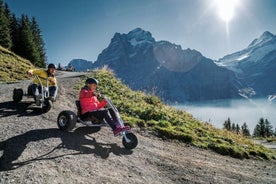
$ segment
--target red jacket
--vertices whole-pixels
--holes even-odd
[[[107,102],[104,100],[100,102],[92,91],[87,87],[83,87],[80,92],[79,95],[80,105],[82,110],[81,114],[85,114],[86,112],[98,110],[105,106]]]

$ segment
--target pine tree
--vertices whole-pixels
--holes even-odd
[[[39,56],[39,60],[36,65],[39,67],[45,67],[46,65],[46,57],[45,50],[44,48],[45,44],[42,38],[41,33],[41,32],[37,23],[34,17],[32,19],[31,25],[31,29],[34,40],[35,45],[37,48]]]
[[[266,119],[265,120],[265,137],[269,137],[273,135],[273,128],[270,122]]]
[[[245,121],[241,128],[242,135],[245,136],[251,136],[250,133],[250,132],[246,123]]]
[[[46,67],[46,53],[44,47],[45,45],[38,25],[34,17],[33,17],[31,22],[26,15],[22,15],[20,20],[16,18],[15,14],[11,14],[11,13],[6,2],[4,7],[2,1],[0,0],[0,45],[6,48],[11,50],[17,54],[31,61],[35,66],[40,67]]]
[[[254,130],[254,131],[253,135],[257,137],[269,137],[273,135],[273,129],[270,123],[266,118],[264,121],[264,118],[260,118],[260,119]]]
[[[12,42],[12,46],[11,50],[16,53],[19,54],[20,50],[19,44],[20,44],[19,27],[19,23],[17,22],[19,22],[16,17],[15,14],[13,14],[11,15],[10,26],[11,34]]]
[[[236,129],[235,127],[236,134],[240,134],[240,127],[237,123],[236,125]]]
[[[12,47],[12,43],[10,31],[10,23],[8,15],[7,15],[9,11],[7,5],[4,7],[2,1],[3,0],[0,0],[0,45],[8,49],[10,49]],[[4,8],[6,7],[6,9]]]
[[[232,123],[231,128],[232,133],[233,132],[236,132],[236,127],[235,123]]]
[[[20,39],[18,45],[17,45],[19,49],[17,50],[17,54],[29,60],[36,66],[40,66],[40,62],[39,64],[40,58],[39,60],[40,56],[38,50],[34,41],[34,38],[32,33],[31,28],[30,22],[28,17],[22,14],[19,26],[19,37]]]
[[[224,123],[223,128],[229,131],[231,130],[231,121],[229,117],[228,118]]]

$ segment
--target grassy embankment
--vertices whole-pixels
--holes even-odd
[[[97,78],[100,82],[98,90],[110,97],[120,112],[123,120],[133,126],[144,128],[155,133],[160,137],[167,139],[174,139],[199,147],[206,149],[210,149],[220,154],[242,159],[247,158],[276,159],[274,151],[254,143],[251,139],[232,133],[228,131],[219,129],[207,123],[202,122],[192,117],[192,115],[184,111],[178,110],[170,106],[165,105],[158,97],[144,94],[144,93],[137,91],[133,91],[116,78],[110,70],[104,68],[99,70],[91,72],[88,76]],[[78,91],[83,85],[85,78],[84,78],[82,83],[75,87]]]
[[[201,122],[192,117],[192,115],[163,104],[159,98],[139,92],[135,92],[130,89],[114,76],[113,73],[105,69],[91,72],[90,76],[96,78],[100,81],[99,90],[103,93],[109,96],[117,107],[121,114],[123,119],[132,126],[136,127],[140,127],[156,133],[159,136],[166,139],[175,139],[201,148],[214,150],[216,152],[225,155],[229,155],[236,158],[249,158],[253,157],[263,159],[275,159],[275,152],[260,145],[254,144],[252,140],[232,133],[227,131],[218,129],[207,123]],[[26,71],[34,66],[28,61],[5,49],[0,46],[0,82],[14,82],[20,80],[27,79]],[[83,83],[81,83],[75,88],[78,90],[82,87]]]
[[[19,80],[26,79],[28,78],[28,75],[26,73],[27,70],[34,67],[31,62],[27,60],[22,58],[10,51],[0,46],[0,83],[3,82],[15,82]]]

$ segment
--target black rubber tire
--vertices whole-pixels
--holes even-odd
[[[51,110],[52,106],[53,106],[52,101],[51,101],[47,99],[44,101],[44,104],[42,104],[42,112],[45,113],[46,113]]]
[[[67,110],[68,111],[63,111],[59,113],[57,120],[57,124],[60,130],[67,131],[71,131],[76,125],[77,117],[75,113],[71,111]]]
[[[127,131],[126,136],[130,141],[131,142],[127,142],[123,136],[122,143],[126,149],[134,149],[138,144],[138,140],[136,136],[137,135],[132,134],[134,133],[128,132]]]
[[[23,89],[19,88],[17,89],[16,87],[13,91],[13,101],[16,102],[20,102],[22,100],[23,96]]]

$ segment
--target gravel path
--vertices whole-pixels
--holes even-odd
[[[18,104],[12,102],[12,91],[16,86],[25,88],[31,81],[25,81],[14,84],[0,84],[0,126],[0,184],[16,183],[29,184],[27,183],[48,184],[75,184],[108,183],[112,184],[147,183],[214,183],[237,183],[276,184],[276,162],[253,160],[241,160],[219,155],[215,153],[190,146],[185,144],[172,141],[164,141],[144,131],[137,129],[132,129],[139,139],[139,144],[135,150],[124,150],[121,137],[114,137],[109,127],[104,127],[100,129],[86,127],[80,124],[71,132],[63,132],[57,129],[56,121],[58,114],[63,110],[75,110],[74,101],[77,97],[77,92],[73,90],[74,84],[79,81],[79,77],[66,77],[62,74],[58,78],[60,90],[58,99],[52,110],[45,114],[40,113],[40,109],[32,103],[32,99],[24,98],[22,102]]]

